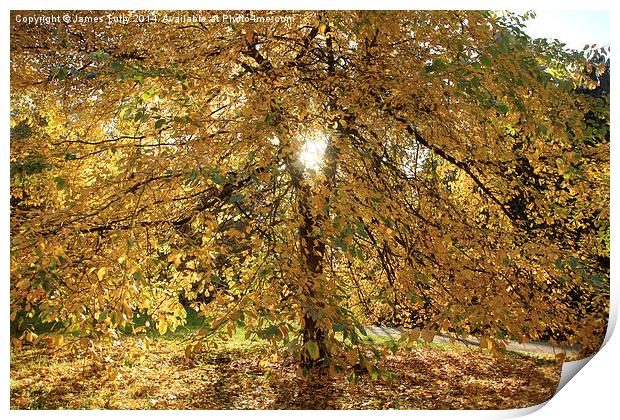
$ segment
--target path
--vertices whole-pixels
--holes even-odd
[[[559,346],[555,346],[547,342],[536,342],[520,343],[513,341],[509,341],[506,348],[508,351],[523,352],[554,355],[563,351],[568,355],[577,355],[579,351],[579,347],[573,347],[563,348]],[[379,326],[370,326],[365,329],[369,333],[381,336],[385,336],[393,338],[399,338],[401,333],[407,329],[399,329],[391,327]],[[455,342],[469,347],[479,347],[479,340],[474,337],[470,337],[467,339],[458,338]],[[436,334],[432,342],[439,343],[450,343],[451,340],[449,336],[441,334]]]

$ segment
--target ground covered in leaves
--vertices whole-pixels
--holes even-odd
[[[498,357],[456,345],[420,345],[409,351],[388,356],[382,363],[382,367],[396,373],[398,378],[390,382],[374,380],[367,374],[361,374],[356,382],[314,374],[308,380],[298,376],[295,366],[289,360],[261,355],[257,347],[229,344],[218,349],[203,352],[189,360],[184,358],[184,340],[171,338],[151,339],[147,350],[140,351],[134,338],[124,338],[107,349],[111,356],[108,363],[60,350],[53,352],[31,349],[17,349],[11,353],[10,408],[17,409],[494,409],[517,408],[539,404],[552,396],[559,380],[560,366],[549,360],[514,354]]]

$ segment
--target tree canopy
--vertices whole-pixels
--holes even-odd
[[[50,27],[11,20],[11,318],[20,332],[11,342],[36,341],[59,346],[65,331],[74,333],[76,346],[91,348],[97,339],[115,337],[119,331],[142,333],[133,320],[144,314],[162,334],[183,324],[189,306],[206,318],[187,354],[209,343],[208,337],[242,328],[302,361],[323,363],[336,374],[357,363],[374,370],[361,344],[365,325],[387,322],[412,328],[402,340],[430,339],[437,333],[481,336],[484,348],[500,351],[505,339],[530,340],[549,338],[594,349],[604,337],[609,298],[609,92],[594,91],[606,67],[603,50],[565,51],[559,43],[532,39],[522,32],[524,16],[479,11],[335,12],[255,12],[255,22],[216,22],[221,12],[203,12],[208,22],[163,22],[166,12],[148,12],[148,22],[124,25],[93,18],[106,12],[87,11],[75,22]],[[42,336],[33,325],[35,320],[49,327]]]

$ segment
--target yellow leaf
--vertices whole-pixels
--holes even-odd
[[[308,353],[310,357],[314,360],[318,359],[320,355],[320,352],[319,347],[315,341],[308,341],[305,346]]]
[[[422,339],[428,343],[432,342],[435,335],[435,333],[433,330],[427,329],[423,329],[421,333]]]
[[[160,319],[158,323],[158,330],[160,334],[161,335],[165,334],[168,328],[167,323],[165,319]]]
[[[486,350],[484,349],[491,350],[492,350],[493,346],[493,344],[491,340],[486,337],[482,337],[479,344],[481,349]]]
[[[185,358],[188,359],[190,358],[194,351],[194,346],[190,344],[190,345],[187,346],[184,353],[185,353]]]
[[[555,359],[556,363],[561,364],[564,362],[566,356],[564,352],[560,352],[555,355]]]
[[[132,310],[130,306],[125,302],[122,302],[122,307],[123,313],[127,318],[128,320],[131,319],[132,315]]]
[[[25,333],[24,337],[28,342],[32,342],[38,337],[37,334],[34,333],[29,330],[28,329]]]
[[[409,348],[413,347],[414,343],[419,339],[420,335],[420,329],[418,328],[414,328],[409,334],[409,338],[406,347]]]

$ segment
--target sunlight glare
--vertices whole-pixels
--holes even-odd
[[[299,159],[305,167],[305,169],[318,171],[323,161],[323,157],[327,144],[327,137],[322,133],[316,132],[310,135],[304,136],[304,143],[302,147]]]

